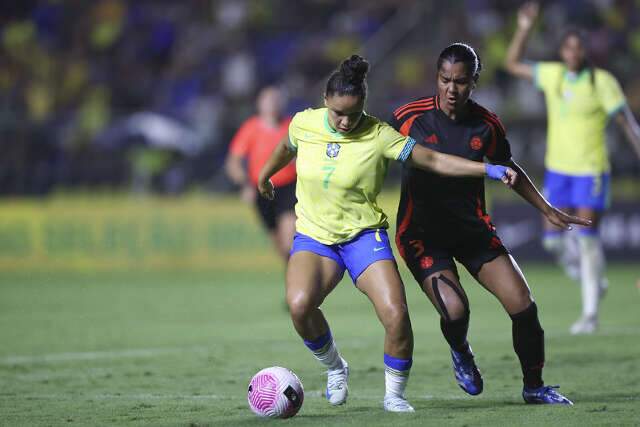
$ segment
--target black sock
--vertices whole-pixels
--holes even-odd
[[[544,331],[541,326],[538,317],[537,307],[534,301],[527,309],[519,313],[510,316],[512,320],[512,325],[513,347],[520,361],[523,374],[523,381],[526,388],[536,388],[540,387],[544,384],[542,378],[542,371],[544,363]]]
[[[452,349],[458,352],[464,353],[468,352],[469,347],[467,341],[467,335],[469,324],[469,314],[465,314],[462,318],[452,321],[447,321],[441,317],[440,322],[441,330],[446,340]]]

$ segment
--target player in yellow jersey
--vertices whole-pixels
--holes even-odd
[[[582,293],[582,317],[570,327],[573,334],[591,333],[598,327],[598,303],[607,288],[604,255],[598,232],[598,223],[608,204],[610,168],[605,140],[605,127],[612,117],[622,129],[636,154],[640,159],[640,127],[631,113],[619,84],[609,72],[592,66],[588,60],[585,40],[580,31],[569,30],[562,39],[559,52],[562,61],[527,63],[521,60],[526,41],[539,12],[538,2],[527,2],[518,12],[518,26],[508,51],[505,66],[511,74],[532,81],[545,95],[548,125],[546,158],[545,193],[550,203],[564,211],[592,220],[594,227],[578,229],[577,248],[572,250],[572,238],[545,220],[544,247],[556,257],[569,276],[580,281]]]
[[[348,366],[338,351],[323,313],[319,308],[325,298],[336,286],[347,270],[357,288],[370,299],[385,330],[384,356],[385,370],[385,394],[383,406],[387,412],[414,412],[404,395],[412,360],[413,338],[403,285],[400,278],[386,231],[388,219],[376,202],[390,160],[397,160],[441,174],[453,176],[488,176],[513,186],[517,177],[514,171],[504,166],[486,164],[436,152],[416,144],[413,138],[404,136],[382,121],[364,112],[368,63],[361,57],[354,55],[341,64],[328,80],[324,96],[325,108],[309,109],[295,115],[289,129],[289,139],[278,146],[259,174],[258,189],[264,197],[273,198],[275,193],[269,178],[296,157],[297,180],[296,231],[286,276],[286,298],[295,329],[315,356],[328,370],[326,397],[332,406],[344,403],[347,397]]]

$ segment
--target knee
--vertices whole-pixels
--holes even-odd
[[[468,318],[470,313],[466,300],[463,300],[460,296],[450,289],[446,288],[445,289],[439,290],[437,294],[434,302],[443,320],[448,322],[452,321],[456,321],[464,318]]]
[[[407,304],[401,303],[397,304],[388,304],[384,309],[382,322],[387,331],[396,334],[401,334],[406,331],[410,331],[411,327],[409,317]]]
[[[295,321],[301,320],[307,317],[315,307],[315,305],[311,297],[307,293],[303,292],[295,292],[291,293],[288,293],[286,298],[291,318]]]
[[[469,317],[469,309],[463,302],[456,298],[454,300],[447,303],[445,308],[449,318],[444,320],[451,321],[456,321],[464,318]]]

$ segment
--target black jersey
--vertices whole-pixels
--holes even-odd
[[[453,244],[451,240],[452,235],[458,236],[455,244],[459,245],[465,236],[471,237],[475,234],[495,230],[485,209],[484,178],[467,178],[445,177],[404,164],[401,198],[397,215],[398,237],[408,229],[412,228],[429,236],[431,241],[436,244],[441,241]],[[510,147],[502,124],[496,115],[473,101],[469,100],[468,114],[458,120],[453,120],[440,110],[437,95],[419,99],[400,107],[394,111],[390,124],[401,133],[413,137],[417,143],[434,150],[480,162],[486,157],[493,162],[508,162],[511,158]]]

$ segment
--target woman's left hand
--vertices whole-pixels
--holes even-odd
[[[572,228],[570,224],[576,224],[584,226],[591,226],[593,221],[580,217],[570,215],[552,206],[550,206],[549,210],[544,213],[548,221],[554,225],[562,229],[569,230]]]

